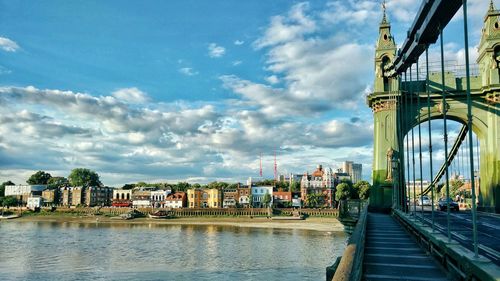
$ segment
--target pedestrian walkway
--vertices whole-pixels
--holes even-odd
[[[365,245],[363,269],[363,280],[412,280],[419,281],[442,280],[448,280],[444,271],[440,266],[431,256],[424,252],[414,240],[409,235],[400,224],[395,221],[390,215],[383,214],[369,213],[368,216]]]

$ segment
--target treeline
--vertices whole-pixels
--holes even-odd
[[[141,181],[136,183],[126,184],[122,186],[122,189],[132,189],[142,187],[148,187],[155,188],[163,190],[172,190],[172,192],[185,192],[189,189],[194,188],[221,189],[234,189],[241,185],[238,183],[231,183],[215,181],[204,185],[197,183],[191,184],[187,182],[169,183],[165,182],[153,183],[148,183]],[[288,182],[274,182],[274,180],[265,180],[252,183],[256,185],[269,186],[275,186],[276,190],[290,191],[290,186]],[[300,182],[293,182],[291,191],[300,191]]]
[[[49,173],[44,171],[38,171],[30,176],[26,181],[27,184],[32,185],[47,185],[47,189],[55,189],[60,187],[77,186],[102,186],[99,176],[96,172],[89,169],[83,168],[76,168],[71,171],[67,178],[62,176],[53,176]],[[15,183],[9,180],[4,182],[0,186],[0,197],[4,197],[5,193],[5,186],[11,185],[15,185]]]

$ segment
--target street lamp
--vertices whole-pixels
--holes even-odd
[[[399,160],[395,153],[393,153],[391,161],[391,171],[392,175],[391,175],[393,186],[393,208],[398,206],[399,196],[398,190],[399,191],[396,185],[396,177],[399,164]]]

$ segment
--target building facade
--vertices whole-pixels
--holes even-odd
[[[42,191],[43,204],[46,206],[50,206],[59,204],[59,189],[55,189],[49,190],[50,189],[46,189]]]
[[[184,192],[177,192],[169,194],[165,199],[164,204],[165,209],[166,208],[182,208],[187,206],[187,194]]]
[[[9,185],[5,186],[5,191],[4,196],[11,196],[15,197],[23,203],[27,203],[28,198],[31,196],[35,195],[39,195],[41,196],[43,191],[48,186],[44,185]]]
[[[239,201],[239,193],[237,188],[231,189],[228,188],[223,190],[223,207],[226,208],[230,208],[228,207],[234,208]]]
[[[187,189],[188,199],[188,208],[222,208],[222,192],[217,189],[205,189],[197,188],[195,189]]]
[[[85,206],[91,207],[98,206],[110,206],[113,193],[111,188],[104,186],[93,186],[82,189],[84,193],[82,200]]]
[[[335,181],[335,177],[333,172],[331,168],[323,169],[322,165],[318,165],[316,170],[311,174],[306,173],[302,178],[301,183],[301,198],[303,202],[309,206],[322,206],[333,207],[334,199]]]
[[[274,192],[273,193],[273,205],[279,208],[284,208],[291,207],[292,205],[292,192],[286,191],[276,191]]]
[[[251,203],[253,207],[261,208],[266,207],[272,206],[273,200],[273,186],[252,186],[251,189],[251,193],[252,201]],[[266,194],[269,194],[270,198],[270,202],[266,205],[264,201]]]
[[[362,164],[355,163],[352,161],[344,161],[342,167],[342,172],[348,174],[350,177],[350,179],[354,184],[362,180]]]
[[[244,207],[248,207],[250,206],[250,202],[251,188],[243,186],[241,186],[237,188],[238,196],[238,202],[240,206]]]
[[[114,189],[113,192],[112,206],[117,207],[131,207],[132,205],[132,190],[118,189]]]
[[[27,205],[26,205],[28,209],[34,210],[38,208],[41,208],[43,204],[43,198],[40,196],[32,196],[27,198]]]
[[[151,191],[147,190],[133,190],[132,197],[132,206],[135,208],[146,208],[151,207],[151,199],[150,201],[151,195]]]
[[[154,208],[164,208],[165,206],[164,204],[165,200],[167,197],[171,192],[171,190],[158,190],[154,191],[151,191],[150,199],[151,203]]]
[[[65,206],[85,206],[89,207],[100,206],[110,206],[113,193],[112,189],[108,187],[94,186],[89,187],[62,187],[59,191],[61,200],[60,203]]]

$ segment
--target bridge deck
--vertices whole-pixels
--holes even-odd
[[[495,214],[491,214],[479,212],[477,218],[477,229],[479,248],[479,254],[484,256],[500,267],[500,216]],[[451,235],[453,240],[460,243],[464,247],[472,251],[473,251],[472,236],[472,228],[471,211],[460,211],[458,212],[452,212],[450,218],[450,223]],[[444,235],[447,235],[447,229],[446,212],[436,211],[435,214],[435,220],[436,230]],[[430,225],[432,213],[427,210],[431,207],[425,207],[426,211],[424,213],[425,223]],[[417,208],[417,215],[420,220],[422,215]]]
[[[365,247],[363,280],[417,280],[421,281],[434,280],[448,280],[445,273],[437,262],[432,257],[425,253],[403,228],[390,215],[369,213],[368,216]]]

